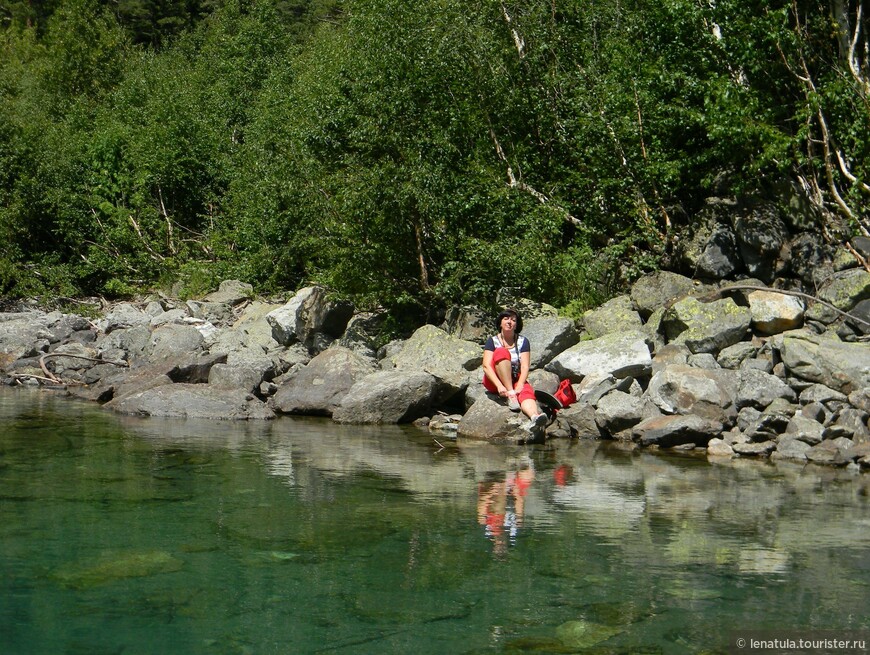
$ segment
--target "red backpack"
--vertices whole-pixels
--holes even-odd
[[[576,395],[569,379],[561,380],[556,391],[553,395],[562,404],[563,408],[569,407],[572,403],[576,401]]]

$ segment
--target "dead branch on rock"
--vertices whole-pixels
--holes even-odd
[[[41,370],[45,373],[45,378],[29,374],[13,374],[13,377],[28,377],[49,382],[60,385],[81,384],[77,382],[65,382],[59,378],[47,368],[46,360],[51,357],[67,357],[108,364],[123,367],[129,367],[129,363],[122,360],[107,360],[80,355],[54,352],[55,353],[46,353],[41,356],[39,362]]]
[[[870,326],[870,322],[854,315],[839,309],[832,304],[812,295],[797,291],[787,290],[765,287],[754,285],[729,285],[705,295],[697,297],[700,302],[708,302],[720,298],[727,292],[737,290],[763,291],[798,297],[822,304],[842,316],[849,319],[865,325]]]
[[[55,378],[44,377],[32,374],[13,373],[8,376],[20,384],[20,381],[24,379],[33,379],[49,383],[54,384],[60,387],[67,387],[65,383],[59,381]]]

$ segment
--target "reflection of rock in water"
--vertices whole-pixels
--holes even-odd
[[[809,562],[814,576],[846,576],[847,569],[833,571],[811,556],[820,548],[856,546],[867,549],[870,539],[866,524],[854,521],[853,496],[867,494],[870,482],[840,469],[807,466],[799,467],[736,459],[712,466],[704,460],[645,453],[635,454],[616,453],[605,444],[559,443],[546,446],[555,464],[568,464],[573,472],[568,484],[546,485],[547,475],[531,488],[525,509],[529,529],[546,525],[556,530],[565,510],[576,516],[593,532],[617,544],[622,556],[636,562],[664,556],[673,564],[697,564],[728,568],[743,574],[783,574],[797,562]],[[242,424],[187,420],[165,420],[115,416],[110,423],[119,423],[141,437],[144,443],[190,450],[220,449],[259,458],[265,471],[298,488],[311,484],[311,472],[336,478],[372,473],[389,481],[390,490],[402,490],[473,515],[474,489],[487,471],[514,471],[524,456],[541,464],[535,448],[520,449],[476,442],[443,449],[422,432],[405,426],[338,426],[326,419],[286,418],[266,424],[257,422]],[[250,539],[266,550],[285,548],[279,542],[293,536],[285,530],[265,531],[250,524],[270,524],[275,517],[260,516],[250,521],[234,516],[227,518],[232,534]],[[654,547],[648,542],[650,532],[660,535]],[[365,520],[378,524],[376,509]]]
[[[256,444],[258,448],[268,441],[272,426],[272,422],[248,421],[219,421],[203,419],[185,419],[150,417],[146,418],[116,414],[115,419],[124,430],[150,443],[197,449],[237,451],[248,445]]]
[[[417,430],[401,426],[336,426],[327,420],[309,420],[305,430],[281,425],[283,421],[275,423],[268,457],[289,460],[292,448],[293,462],[300,463],[332,476],[344,477],[372,470],[384,477],[401,481],[403,488],[416,493],[466,497],[474,484],[461,461],[448,451],[434,454],[441,449],[432,439],[418,440],[412,439],[421,433]]]
[[[291,486],[295,484],[295,479],[292,453],[289,449],[280,449],[276,448],[266,452],[265,457],[267,470],[269,474],[283,479],[285,483]]]
[[[787,552],[777,549],[771,549],[759,547],[750,547],[741,551],[738,563],[739,570],[743,573],[770,574],[777,573],[784,573],[789,569],[790,563],[790,558]]]
[[[583,519],[597,535],[609,537],[616,537],[635,529],[646,509],[646,499],[642,496],[632,496],[622,493],[606,484],[591,480],[583,480],[561,487],[557,487],[553,493],[553,499],[556,503],[576,509]]]
[[[720,566],[733,566],[741,556],[741,550],[745,542],[735,537],[702,531],[704,526],[699,525],[686,525],[680,530],[674,533],[662,551],[672,563],[681,565],[698,564],[712,564]]]

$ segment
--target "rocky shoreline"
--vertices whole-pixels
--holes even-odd
[[[543,434],[528,433],[522,418],[482,391],[482,345],[492,320],[477,308],[456,308],[440,326],[423,325],[406,340],[392,342],[376,351],[373,343],[383,316],[355,312],[349,302],[332,300],[322,287],[306,287],[281,304],[254,299],[251,286],[232,280],[201,300],[185,302],[162,297],[111,306],[95,320],[73,313],[28,310],[0,313],[0,368],[8,385],[38,386],[98,402],[108,409],[130,415],[266,420],[283,415],[318,415],[343,423],[414,423],[438,436],[513,444],[552,439],[612,439],[632,448],[663,448],[704,452],[710,457],[755,457],[870,469],[870,346],[865,339],[870,327],[859,313],[870,294],[870,272],[854,266],[835,276],[814,303],[798,294],[768,289],[758,280],[707,285],[675,273],[659,272],[638,280],[629,293],[585,314],[581,323],[558,315],[554,308],[504,294],[500,302],[518,307],[525,319],[524,333],[533,344],[531,384],[552,394],[561,379],[571,379],[578,401],[557,413]]]
[[[42,387],[101,403],[107,409],[130,415],[235,419],[270,419],[283,415],[320,415],[341,423],[414,423],[437,436],[511,444],[550,439],[608,439],[626,448],[665,448],[701,453],[710,458],[766,458],[808,465],[822,464],[870,470],[870,235],[850,235],[845,224],[834,235],[796,192],[784,195],[785,205],[760,198],[711,198],[680,234],[674,236],[669,268],[637,279],[629,292],[574,320],[503,288],[495,303],[520,309],[532,348],[531,381],[535,388],[552,393],[561,380],[571,380],[578,401],[556,413],[544,432],[530,433],[501,400],[485,395],[482,384],[482,344],[491,331],[493,315],[475,307],[452,307],[440,325],[423,325],[406,339],[381,345],[385,314],[361,312],[319,287],[308,287],[275,302],[255,298],[251,285],[230,280],[202,299],[185,301],[162,295],[78,313],[43,311],[27,304],[0,313],[0,373],[8,384]]]

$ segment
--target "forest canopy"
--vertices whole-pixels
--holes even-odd
[[[855,235],[870,227],[870,78],[866,7],[863,0],[484,0],[190,0],[178,3],[155,0],[0,2],[0,293],[8,298],[40,294],[121,296],[182,280],[189,295],[207,290],[222,278],[238,277],[269,293],[318,282],[364,306],[422,311],[430,305],[489,301],[505,285],[561,307],[591,305],[665,261],[671,241],[727,178],[730,193],[791,180],[824,217],[846,221]]]

